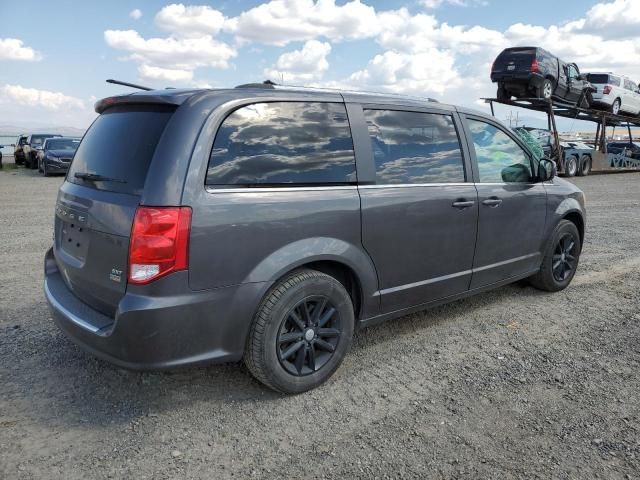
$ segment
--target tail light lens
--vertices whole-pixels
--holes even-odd
[[[610,85],[605,85],[603,88],[603,94],[609,94],[611,92],[612,88]]]
[[[538,68],[539,68],[537,57],[532,60],[531,67],[531,72],[534,73],[538,72]]]
[[[188,269],[188,251],[191,222],[191,207],[148,207],[140,206],[136,211],[131,234],[129,250],[129,271],[128,282],[135,284],[145,284],[174,271]]]

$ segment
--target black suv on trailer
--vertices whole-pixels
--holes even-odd
[[[92,353],[127,368],[146,369],[243,360],[257,379],[279,391],[293,393],[311,389],[331,377],[349,349],[355,329],[527,278],[537,287],[549,291],[563,290],[575,275],[584,235],[584,194],[573,185],[554,177],[550,160],[536,160],[519,137],[491,116],[450,105],[395,96],[259,86],[221,90],[174,90],[149,92],[106,98],[95,105],[99,116],[82,139],[56,200],[54,246],[46,253],[44,290],[56,322],[69,337]]]
[[[576,63],[566,63],[540,47],[516,47],[503,50],[494,61],[491,71],[491,81],[498,84],[497,99],[507,99],[513,96],[520,98],[558,99],[579,106],[587,108],[590,104],[591,95],[595,89],[580,72]]]

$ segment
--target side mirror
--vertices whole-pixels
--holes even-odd
[[[554,162],[547,158],[542,158],[539,163],[538,170],[538,177],[539,181],[545,182],[550,180],[554,178],[557,174],[557,168],[555,162]]]
[[[587,81],[587,75],[585,74],[581,74],[577,76],[578,80],[583,81]]]

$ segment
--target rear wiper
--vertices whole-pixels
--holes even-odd
[[[119,179],[105,176],[98,174],[88,173],[84,173],[80,172],[74,174],[74,177],[84,180],[91,181],[105,181],[121,183],[127,183],[126,180]]]

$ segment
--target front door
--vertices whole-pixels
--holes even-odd
[[[375,185],[360,186],[363,245],[374,261],[379,278],[379,294],[383,313],[399,310],[467,291],[471,277],[478,216],[477,194],[470,174],[467,182],[465,159],[458,135],[458,126],[451,112],[406,111],[381,108],[365,107],[364,114],[372,147],[375,166]]]
[[[536,183],[534,173],[535,166],[528,152],[516,141],[514,137],[500,126],[484,119],[468,116],[467,121],[471,151],[476,160],[474,164],[479,207],[478,233],[471,285],[472,289],[492,284],[507,279],[534,272],[540,266],[542,258],[542,239],[546,218],[546,192],[542,183]]]

